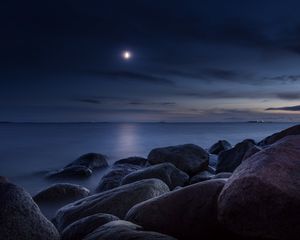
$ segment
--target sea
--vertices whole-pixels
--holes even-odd
[[[296,124],[296,123],[245,123],[0,123],[0,130],[1,141],[0,148],[0,175],[5,176],[11,181],[25,188],[32,196],[42,189],[56,182],[61,182],[61,180],[46,179],[45,174],[49,171],[61,168],[83,154],[90,152],[98,152],[106,155],[110,164],[117,160],[132,156],[138,156],[147,157],[148,153],[154,148],[189,143],[196,144],[204,148],[208,148],[214,143],[219,140],[224,139],[228,141],[233,145],[247,138],[250,138],[258,141],[267,136]],[[106,168],[95,172],[92,176],[83,180],[71,179],[66,181],[83,185],[93,191],[98,184],[101,178],[110,168]]]

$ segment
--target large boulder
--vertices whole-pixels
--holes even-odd
[[[48,178],[68,178],[73,177],[80,178],[84,178],[88,177],[92,175],[92,170],[84,166],[75,165],[73,166],[67,167],[57,170],[49,172],[46,176]]]
[[[98,213],[100,214],[95,214],[78,220],[68,226],[61,232],[62,240],[81,240],[87,235],[91,233],[96,229],[101,226],[109,222],[119,220],[119,218],[110,214]]]
[[[187,174],[176,168],[173,164],[169,163],[163,163],[161,164],[155,165],[147,168],[135,171],[124,177],[121,183],[122,185],[138,181],[144,179],[156,178],[161,180],[167,184],[172,191],[176,186],[183,186],[188,182],[189,178]]]
[[[212,179],[214,175],[212,174],[208,171],[203,171],[193,176],[190,180],[190,184],[193,184],[198,183],[204,181],[206,181]]]
[[[217,220],[217,201],[219,194],[223,187],[226,181],[218,179],[220,180],[212,180],[194,184],[147,201],[138,204],[128,211],[126,218],[127,220],[142,226],[146,230],[159,232],[173,236],[180,239],[214,239],[218,236],[222,236],[223,232]]]
[[[77,159],[72,162],[65,167],[68,168],[66,167],[77,166],[83,166],[92,170],[95,168],[100,168],[107,167],[108,165],[107,161],[105,156],[99,153],[88,153],[81,156]]]
[[[59,234],[53,224],[44,217],[37,206],[32,199],[29,193],[28,193],[22,188],[6,181],[4,178],[0,178],[0,239],[11,240],[29,240],[27,239],[36,240],[59,240],[60,238]]]
[[[208,169],[209,158],[209,154],[205,150],[198,146],[193,144],[183,144],[185,145],[172,146],[154,149],[150,152],[148,156],[148,160],[152,165],[162,163],[169,162],[175,165],[179,169],[191,175],[192,175],[200,171]]]
[[[248,237],[286,240],[287,239],[298,239],[300,235],[300,223],[299,225],[300,214],[300,136],[290,136],[283,139],[249,158],[240,165],[229,179],[220,195],[218,203],[218,217],[221,223],[227,228],[237,234]]]
[[[259,152],[263,149],[262,148],[256,145],[253,146],[249,149],[248,150],[243,157],[242,161],[243,161],[250,157],[258,152]]]
[[[67,183],[57,183],[59,184],[54,184],[43,190],[39,192],[33,197],[34,201],[38,203],[41,202],[65,201],[74,201],[84,197],[88,196],[90,191],[86,188],[79,185]]]
[[[209,149],[209,153],[212,154],[218,155],[220,152],[228,150],[232,148],[231,144],[228,141],[224,140],[219,140],[219,141],[212,145]]]
[[[124,218],[127,212],[130,208],[136,204],[158,196],[167,192],[169,192],[169,188],[165,183],[160,180],[156,179],[148,179],[118,187],[114,189],[100,193],[90,196],[69,204],[59,209],[57,213],[54,221],[59,231],[61,231],[68,225],[72,223],[77,220],[87,216],[99,213],[108,213],[116,216],[120,218]]]
[[[247,151],[255,145],[255,141],[247,139],[238,144],[233,148],[229,150],[221,152],[218,158],[218,160],[216,168],[216,173],[223,172],[232,172],[239,166],[243,159]]]
[[[120,220],[118,221],[114,221],[106,224],[100,227],[90,234],[83,239],[84,240],[138,240],[176,240],[175,238],[159,233],[142,231],[142,227],[132,223],[126,221]]]
[[[140,165],[128,164],[115,164],[110,171],[102,177],[96,190],[97,192],[101,192],[113,189],[114,188],[119,187],[121,184],[122,179],[127,175],[133,172],[142,168]]]
[[[292,127],[291,127],[267,137],[258,143],[259,146],[265,146],[270,145],[283,138],[287,136],[294,135],[300,135],[300,125],[296,125]]]
[[[128,157],[130,158],[121,159],[115,162],[114,165],[123,164],[128,164],[137,165],[143,167],[147,166],[148,164],[149,166],[148,160],[144,158],[140,157]]]

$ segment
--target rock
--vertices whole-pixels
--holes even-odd
[[[243,161],[250,157],[258,152],[259,152],[263,149],[262,148],[256,145],[255,145],[251,147],[245,154],[242,160]]]
[[[67,201],[65,200],[73,201],[77,200],[81,198],[86,197],[88,196],[90,191],[86,188],[79,185],[66,183],[57,183],[59,184],[54,184],[47,188],[37,193],[33,198],[35,202],[41,202],[62,201]]]
[[[137,225],[126,221],[120,220],[118,221],[114,221],[106,224],[102,226],[97,229],[92,233],[85,237],[83,240],[99,240],[97,239],[106,240],[176,240],[175,238],[162,234],[153,232],[149,232],[141,231],[142,229],[143,228]]]
[[[218,158],[218,160],[216,168],[216,173],[225,172],[232,172],[239,166],[247,151],[255,145],[255,143],[253,140],[249,140],[247,139],[238,144],[233,148],[229,150],[221,152]]]
[[[220,195],[218,203],[218,217],[221,223],[227,228],[235,233],[246,237],[276,239],[286,240],[289,239],[298,239],[300,235],[300,224],[299,226],[300,212],[300,136],[289,136],[279,141],[249,158],[240,165],[229,179]]]
[[[104,155],[97,153],[88,153],[81,156],[77,159],[72,162],[65,167],[66,168],[73,166],[83,166],[92,170],[96,168],[100,168],[107,167],[108,165],[106,158]]]
[[[114,165],[121,164],[128,164],[137,165],[143,167],[147,166],[149,164],[147,159],[140,157],[131,157],[123,159],[122,159],[115,162]]]
[[[50,172],[45,176],[48,178],[59,178],[78,177],[88,177],[92,175],[92,170],[84,166],[81,166],[76,165],[72,166],[60,169],[55,171]]]
[[[62,235],[62,240],[81,240],[87,235],[91,233],[96,229],[101,226],[109,222],[119,220],[119,218],[115,216],[108,214],[101,213],[93,215],[92,215],[78,220],[66,227],[62,232],[61,237]]]
[[[61,231],[68,225],[72,223],[77,220],[87,216],[99,213],[106,213],[114,215],[122,219],[126,214],[129,209],[136,204],[147,200],[165,193],[170,191],[169,190],[168,186],[160,180],[156,179],[148,179],[118,187],[114,189],[100,193],[90,196],[69,204],[58,210],[54,221],[59,231]]]
[[[219,140],[218,142],[212,145],[209,149],[209,153],[212,154],[218,155],[220,152],[228,150],[232,148],[231,144],[228,141],[224,140]]]
[[[142,167],[138,165],[126,164],[116,164],[118,165],[114,165],[110,171],[102,177],[96,191],[99,192],[101,192],[109,190],[120,186],[121,184],[122,179],[127,175],[133,172],[142,168]]]
[[[279,132],[267,137],[258,143],[258,145],[263,147],[264,146],[270,145],[283,138],[287,136],[294,135],[300,135],[300,125],[295,125],[295,126],[288,128],[280,132]]]
[[[158,164],[150,167],[133,172],[124,177],[121,183],[122,185],[138,181],[144,179],[156,178],[161,180],[167,184],[172,191],[176,186],[183,186],[188,182],[189,178],[187,174],[176,168],[173,164],[169,163],[161,163],[163,164]]]
[[[190,184],[192,184],[208,180],[210,180],[214,175],[207,171],[202,171],[204,172],[201,172],[193,176],[190,180]]]
[[[230,172],[221,172],[212,177],[212,179],[222,179],[226,178],[226,179],[231,177],[232,173]]]
[[[48,240],[59,240],[60,238],[59,234],[53,224],[44,217],[40,211],[39,207],[35,204],[30,195],[22,188],[6,181],[4,178],[1,178],[0,185],[0,239],[11,240],[29,240],[41,240],[39,239]]]
[[[208,153],[205,150],[198,146],[193,144],[183,144],[185,145],[172,146],[154,149],[150,152],[148,156],[148,160],[152,165],[167,162],[174,164],[177,168],[191,175],[203,170],[207,170],[208,167],[209,157]]]
[[[191,185],[175,191],[168,193],[156,198],[138,204],[128,211],[125,219],[142,226],[146,230],[160,232],[181,239],[216,239],[217,235],[224,238],[222,229],[221,229],[217,220],[217,201],[219,194],[223,187],[226,181],[220,179],[216,180],[211,180]]]

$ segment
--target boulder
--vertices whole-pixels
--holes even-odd
[[[66,168],[73,166],[83,166],[92,170],[96,168],[100,168],[107,167],[108,165],[106,158],[104,155],[97,153],[88,153],[81,156],[77,159],[72,162],[65,167]]]
[[[133,172],[124,177],[121,183],[122,185],[138,181],[144,179],[156,178],[161,180],[167,184],[172,191],[176,186],[183,186],[188,182],[189,178],[187,174],[176,168],[173,164],[169,163],[161,163],[163,164],[158,164],[150,167]]]
[[[39,239],[48,240],[59,240],[60,238],[59,234],[53,224],[44,217],[40,211],[39,207],[35,204],[30,195],[22,188],[6,181],[3,177],[0,180],[0,239],[11,240],[29,240],[41,240]]]
[[[120,218],[124,218],[127,212],[130,208],[136,204],[147,200],[168,192],[169,192],[169,188],[165,183],[160,180],[156,179],[148,179],[118,187],[114,189],[100,193],[90,196],[69,204],[65,206],[58,210],[56,215],[54,221],[59,231],[62,231],[65,227],[79,219],[91,215],[99,213],[106,213],[114,215]]]
[[[43,190],[39,192],[33,197],[34,201],[38,203],[41,202],[63,201],[74,201],[84,197],[88,196],[90,191],[86,188],[79,185],[66,183],[57,183],[59,184],[54,184]]]
[[[142,167],[138,165],[128,164],[115,164],[110,171],[102,177],[98,186],[96,190],[97,192],[101,192],[113,189],[114,188],[119,187],[121,184],[122,179],[127,175],[133,172],[142,168]]]
[[[191,185],[175,191],[168,193],[156,198],[138,204],[128,211],[125,219],[141,226],[146,230],[159,232],[181,239],[216,239],[217,236],[222,236],[224,239],[223,232],[217,220],[217,201],[219,194],[223,187],[226,181],[219,179],[217,180],[211,180]]]
[[[228,150],[232,148],[231,144],[228,141],[224,140],[219,140],[219,141],[212,145],[209,149],[209,153],[212,154],[218,155],[220,152]]]
[[[48,178],[63,178],[78,177],[83,178],[88,177],[92,175],[92,170],[84,166],[83,166],[76,165],[72,166],[60,169],[55,171],[50,172],[45,176]]]
[[[249,158],[240,165],[229,179],[226,184],[220,195],[218,203],[218,217],[221,223],[228,229],[241,236],[257,238],[278,239],[284,240],[291,239],[298,239],[300,235],[300,223],[299,225],[300,214],[300,136],[289,136],[279,141]]]
[[[62,235],[62,240],[81,240],[87,235],[91,233],[96,229],[101,226],[109,222],[119,220],[119,218],[110,214],[98,213],[100,214],[95,214],[78,220],[66,227],[62,232],[61,237]]]
[[[208,171],[204,171],[202,172],[201,172],[193,176],[190,180],[190,184],[192,184],[208,180],[210,180],[214,175],[212,174]]]
[[[218,160],[216,168],[216,173],[225,172],[232,172],[239,166],[243,159],[247,151],[255,145],[255,141],[247,139],[238,144],[233,148],[229,150],[221,152],[218,158]]]
[[[114,165],[123,164],[128,164],[137,165],[143,167],[147,166],[148,164],[149,166],[148,160],[144,158],[140,157],[131,157],[123,159],[122,159],[115,162]]]
[[[287,136],[294,135],[300,135],[300,125],[296,125],[292,127],[291,127],[279,132],[267,137],[258,143],[258,145],[263,147],[264,146],[270,145],[283,138]]]
[[[86,236],[83,240],[99,240],[97,239],[106,240],[177,240],[174,238],[160,233],[152,232],[148,232],[142,231],[142,227],[141,227],[137,225],[126,221],[120,220],[116,221],[114,221],[106,224],[100,227],[90,234]]]
[[[255,145],[251,147],[245,154],[242,160],[243,161],[250,157],[258,152],[259,152],[263,149],[262,148],[256,145]]]
[[[212,177],[212,179],[220,179],[220,178],[224,179],[225,178],[226,179],[231,177],[232,173],[230,172],[221,172],[217,174]]]
[[[203,170],[207,170],[208,166],[209,158],[209,154],[205,150],[198,146],[193,144],[183,144],[185,145],[172,146],[154,149],[150,152],[148,156],[148,160],[152,165],[162,163],[169,162],[175,165],[179,169],[191,175]]]

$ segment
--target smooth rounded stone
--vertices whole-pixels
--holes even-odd
[[[77,200],[81,198],[86,197],[89,195],[90,191],[86,188],[79,185],[67,183],[57,183],[59,184],[54,184],[43,190],[37,193],[33,198],[35,202],[47,202],[56,201]]]
[[[217,201],[219,194],[223,187],[226,181],[221,179],[216,180],[211,180],[191,185],[175,191],[168,193],[156,198],[138,204],[128,211],[125,219],[141,226],[146,230],[159,232],[181,239],[215,239],[215,237],[220,236],[224,237],[224,233],[217,220]]]
[[[149,163],[147,159],[140,157],[131,157],[123,159],[122,159],[115,162],[114,165],[121,164],[128,164],[137,165],[143,167],[147,166],[148,164],[149,166]]]
[[[131,173],[124,177],[121,183],[122,185],[134,182],[145,179],[156,178],[161,180],[167,184],[172,191],[176,186],[183,186],[188,182],[189,178],[187,174],[180,170],[176,168],[173,164],[169,163],[161,163],[163,164],[158,164],[147,168],[135,171],[136,172]]]
[[[69,204],[65,206],[58,210],[55,217],[54,222],[57,227],[59,231],[62,231],[65,227],[79,219],[87,216],[99,213],[106,213],[114,215],[120,218],[124,218],[128,210],[133,206],[139,203],[158,196],[163,194],[169,192],[169,188],[165,183],[158,179],[146,179],[148,180],[143,180],[129,184],[124,185],[117,188],[90,196]]]
[[[87,235],[91,233],[96,229],[101,226],[109,222],[119,220],[119,218],[113,215],[109,214],[100,213],[98,214],[92,215],[78,220],[68,226],[63,230],[61,234],[62,240],[81,240]]]
[[[300,135],[300,125],[296,125],[276,133],[272,135],[267,137],[258,143],[259,146],[265,146],[270,145],[287,136],[294,135]]]
[[[73,166],[83,166],[92,170],[96,168],[100,168],[107,167],[108,165],[107,161],[105,156],[99,153],[88,153],[81,156],[77,159],[72,162],[65,167],[65,168]]]
[[[202,148],[196,145],[192,144],[186,144],[182,145],[172,146],[166,147],[153,149],[148,156],[148,161],[153,165],[166,162],[169,162],[175,165],[179,169],[191,175],[195,174],[200,171],[207,170],[209,161],[209,154]]]
[[[224,179],[225,178],[226,179],[231,177],[232,175],[232,173],[230,172],[221,172],[217,174],[212,177],[212,179]]]
[[[212,154],[218,155],[220,152],[228,150],[232,148],[232,146],[228,141],[224,140],[219,140],[219,141],[212,145],[209,149],[209,153]]]
[[[249,158],[240,165],[229,179],[220,195],[218,203],[218,217],[221,223],[227,228],[235,233],[246,237],[276,239],[286,240],[289,239],[298,239],[300,235],[300,223],[299,225],[300,213],[300,136],[289,136],[279,141]]]
[[[142,227],[127,221],[121,220],[117,221],[114,221],[106,224],[102,226],[97,229],[92,233],[86,236],[83,240],[139,240],[176,240],[175,238],[159,233],[142,231]]]
[[[193,176],[190,180],[190,184],[194,184],[199,182],[206,181],[212,179],[212,178],[214,175],[207,171],[202,171],[204,172],[201,172]]]
[[[92,170],[84,166],[75,165],[73,166],[72,166],[60,169],[55,171],[50,172],[45,176],[48,178],[60,178],[77,177],[81,177],[83,178],[88,177],[92,175]]]
[[[4,178],[1,178],[0,183],[0,239],[11,240],[29,240],[59,240],[60,238],[59,234],[54,225],[43,216],[38,206],[34,202],[29,194],[22,188],[6,181]]]
[[[255,141],[247,139],[239,143],[233,148],[229,150],[221,152],[219,155],[217,164],[216,169],[216,173],[225,172],[233,172],[241,163],[247,151],[255,145]]]
[[[247,159],[258,152],[259,152],[263,149],[262,148],[256,145],[255,145],[251,147],[245,154],[242,160],[243,161]]]
[[[96,190],[97,192],[101,192],[113,189],[120,186],[121,184],[122,179],[127,175],[133,172],[142,168],[142,167],[138,165],[128,164],[116,164],[118,165],[114,165],[110,171],[102,177]]]

